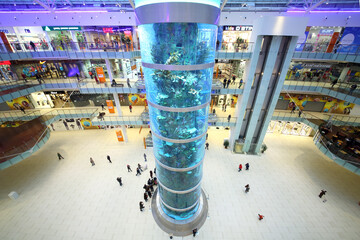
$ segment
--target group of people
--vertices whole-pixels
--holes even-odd
[[[156,168],[154,168],[154,172],[150,170],[149,175],[150,173],[150,177],[148,180],[144,185],[143,187],[144,191],[143,197],[145,202],[147,202],[149,198],[152,198],[155,188],[158,184],[157,178],[153,175],[156,174]],[[144,204],[144,202],[140,201],[139,204],[140,211],[143,211],[145,207]]]
[[[230,84],[230,83],[234,85],[235,85],[236,76],[234,74],[232,77],[232,81],[230,78],[228,79],[225,78],[223,81],[223,86],[224,88],[228,88]]]

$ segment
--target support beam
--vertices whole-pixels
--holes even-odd
[[[227,2],[227,0],[224,0],[220,8],[220,11],[222,11],[225,6]]]
[[[317,3],[314,5],[313,5],[307,9],[305,13],[308,13],[316,8],[326,1],[327,0],[321,0],[321,1]]]
[[[34,2],[38,3],[38,4],[46,9],[47,10],[52,11],[54,10],[47,5],[39,0],[34,0]]]
[[[133,9],[135,9],[135,6],[133,0],[129,0],[129,2]]]

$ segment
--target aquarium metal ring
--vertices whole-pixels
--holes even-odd
[[[157,180],[159,185],[166,190],[173,193],[178,194],[185,194],[195,191],[199,186],[200,188],[202,176],[198,184],[192,188],[191,188],[187,190],[180,191],[171,189],[163,185],[159,180],[158,178]]]
[[[193,166],[186,168],[176,168],[170,167],[162,163],[155,157],[155,162],[159,164],[162,167],[168,170],[176,172],[184,172],[189,171],[198,167],[204,160],[204,155],[202,159],[202,160],[198,162],[200,163],[198,163]]]
[[[145,5],[135,8],[135,12],[136,22],[137,25],[159,23],[200,23],[218,25],[219,21],[220,12],[220,8],[214,6],[203,4],[198,3],[182,2],[168,2],[166,3],[158,3]],[[179,9],[183,9],[180,12]]]
[[[195,141],[200,139],[205,136],[206,132],[206,131],[200,135],[193,138],[187,139],[173,139],[164,137],[154,132],[152,128],[151,127],[152,133],[152,134],[156,136],[158,138],[164,141],[175,143],[187,143]]]
[[[157,109],[170,112],[190,112],[202,109],[208,106],[210,102],[210,100],[203,104],[196,106],[192,107],[180,108],[167,107],[163,106],[153,103],[148,100],[147,101],[148,105],[149,105]]]
[[[202,70],[210,68],[213,68],[215,64],[214,62],[201,64],[193,65],[174,65],[158,64],[148,63],[142,62],[142,66],[148,68],[160,70],[179,71],[189,71]]]
[[[171,210],[179,212],[184,212],[189,210],[195,207],[199,202],[201,197],[192,205],[189,207],[182,209],[175,208],[170,206],[163,201],[160,195],[159,194],[159,198],[161,202],[161,203]]]

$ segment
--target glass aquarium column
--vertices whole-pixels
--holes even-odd
[[[153,137],[154,151],[156,162],[157,176],[159,184],[158,191],[159,206],[166,216],[177,221],[187,220],[197,215],[202,205],[201,189],[202,167],[205,151],[205,141],[208,122],[208,115],[211,91],[216,44],[217,26],[220,10],[220,0],[202,0],[195,3],[152,0],[137,0],[135,11],[138,23],[142,62],[145,79],[147,99],[149,107],[150,124]]]

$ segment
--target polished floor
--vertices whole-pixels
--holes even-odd
[[[143,152],[148,155],[147,165],[151,169],[155,166],[151,148],[144,150],[142,139],[147,133],[147,129],[128,129],[129,143],[118,143],[114,130],[61,131],[51,133],[50,139],[43,148],[24,161],[0,172],[0,239],[34,239],[38,240],[61,239],[67,240],[114,239],[169,239],[169,235],[161,231],[154,221],[147,202],[145,212],[139,212],[139,201],[143,200],[143,185],[149,177],[149,169],[136,178],[135,171],[137,163],[144,165]],[[209,149],[205,155],[203,186],[209,198],[209,217],[195,238],[200,239],[285,239],[327,239],[360,239],[360,177],[337,165],[317,150],[311,138],[303,137],[268,134],[265,139],[268,149],[262,156],[236,155],[222,147],[223,139],[228,137],[228,130],[209,129]],[[250,171],[237,172],[238,164],[250,162]],[[12,191],[17,191],[21,196],[15,201],[6,196]],[[317,196],[321,189],[327,190],[326,203]],[[243,187],[250,183],[250,192],[245,195]],[[124,185],[120,187],[116,180],[118,176],[122,177]],[[58,161],[56,152],[61,152],[65,159]],[[126,164],[130,164],[134,172],[127,173]],[[91,156],[97,164],[92,167],[89,161]],[[256,218],[259,213],[265,216],[261,222]],[[113,164],[106,160],[106,154],[110,154]],[[194,238],[190,236],[183,239]]]

